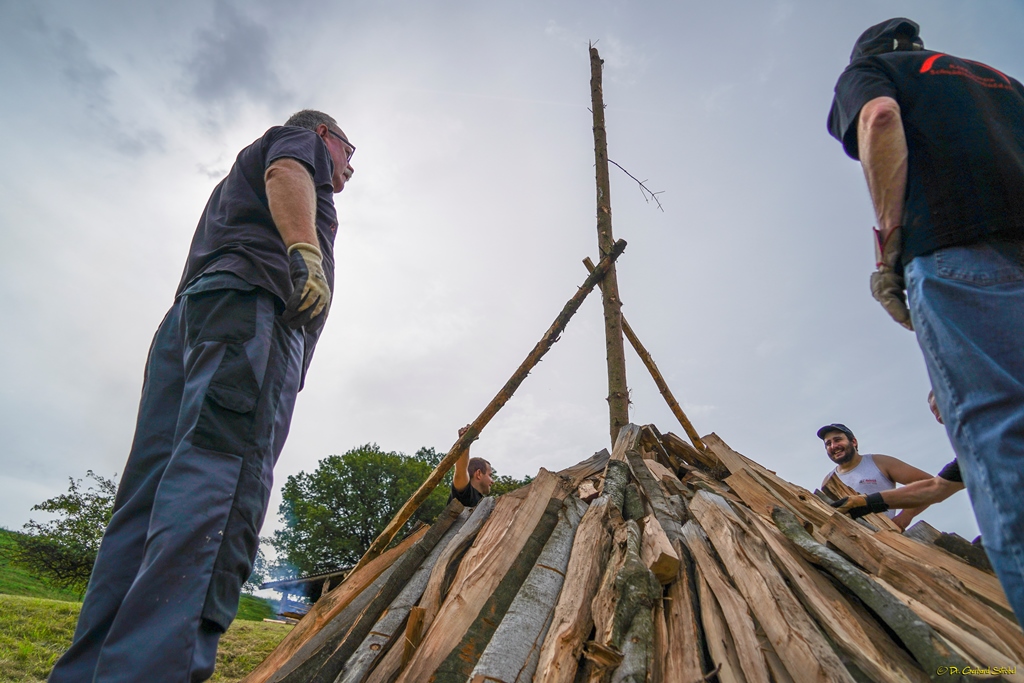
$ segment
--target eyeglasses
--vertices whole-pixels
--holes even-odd
[[[342,141],[346,145],[351,149],[347,153],[347,161],[351,160],[357,148],[343,136],[335,131],[328,129],[328,133],[336,137]]]

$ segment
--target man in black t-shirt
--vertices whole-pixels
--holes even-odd
[[[176,298],[155,336],[147,363],[135,437],[81,610],[72,645],[51,672],[50,682],[113,681],[202,681],[212,675],[219,638],[235,617],[242,585],[251,574],[272,484],[273,469],[286,437],[296,397],[330,307],[334,275],[333,247],[337,224],[333,195],[342,191],[353,171],[350,160],[355,149],[333,118],[319,111],[303,110],[241,151],[227,176],[214,188],[197,228]]]
[[[474,507],[485,497],[489,494],[493,483],[491,466],[489,462],[481,458],[470,458],[468,445],[455,464],[450,494],[448,502],[457,498],[465,507]],[[459,436],[463,436],[469,425],[459,429]]]
[[[925,49],[916,23],[898,17],[870,28],[857,40],[848,66],[837,81],[828,127],[850,157],[861,161],[876,214],[876,270],[871,279],[872,294],[897,322],[916,332],[941,412],[968,489],[987,553],[1018,618],[1024,618],[1024,507],[1018,504],[1024,486],[1024,87],[1016,80],[988,65]]]

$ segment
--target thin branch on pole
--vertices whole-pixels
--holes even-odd
[[[659,370],[653,358],[643,345],[623,315],[622,320],[622,330],[628,340],[649,371],[660,392],[666,401],[670,409],[681,425],[695,447],[699,450],[704,451],[706,447],[699,435],[675,398]],[[594,264],[588,256],[583,262],[590,273],[594,270]]]
[[[537,344],[503,387],[459,438],[425,481],[407,501],[367,550],[351,572],[355,571],[381,554],[387,547],[398,532],[437,486],[459,457],[500,409],[504,406],[529,373],[558,339],[571,318],[594,287],[611,272],[614,262],[627,246],[625,240],[618,240],[574,295],[566,304]]]
[[[665,192],[663,191],[652,191],[646,184],[647,180],[642,181],[633,175],[622,166],[613,160],[609,159],[609,163],[613,164],[621,170],[638,184],[642,195],[648,204],[652,199],[656,204],[658,209],[663,212],[665,211],[656,196]]]
[[[612,445],[621,429],[628,421],[628,407],[629,403],[622,336],[621,307],[615,270],[613,266],[602,283],[602,292],[606,337],[606,353],[608,372],[610,433]],[[602,84],[602,61],[596,48],[591,43],[590,48],[592,105],[597,195],[597,224],[599,252],[602,257],[609,253],[613,244],[609,173]]]

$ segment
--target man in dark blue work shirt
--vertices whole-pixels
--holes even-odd
[[[828,126],[848,154],[862,163],[876,214],[876,270],[871,279],[873,295],[897,322],[916,331],[937,401],[981,530],[984,547],[1019,620],[1024,619],[1024,508],[1019,501],[1024,485],[1024,86],[988,65],[925,49],[916,23],[906,19],[893,19],[868,29],[857,41],[849,65],[838,80]]]
[[[334,275],[333,245],[338,224],[333,199],[354,172],[350,162],[355,149],[331,116],[305,109],[240,152],[226,178],[215,187],[197,227],[175,301],[156,333],[147,363],[135,437],[81,611],[73,643],[50,675],[50,681],[204,681],[213,673],[218,640],[235,617],[242,585],[251,573],[272,484],[272,471],[287,435],[296,396],[330,307]]]

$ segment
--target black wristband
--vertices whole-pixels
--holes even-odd
[[[876,492],[866,496],[867,507],[870,512],[877,513],[885,512],[889,510],[889,506],[883,499],[881,492]]]

